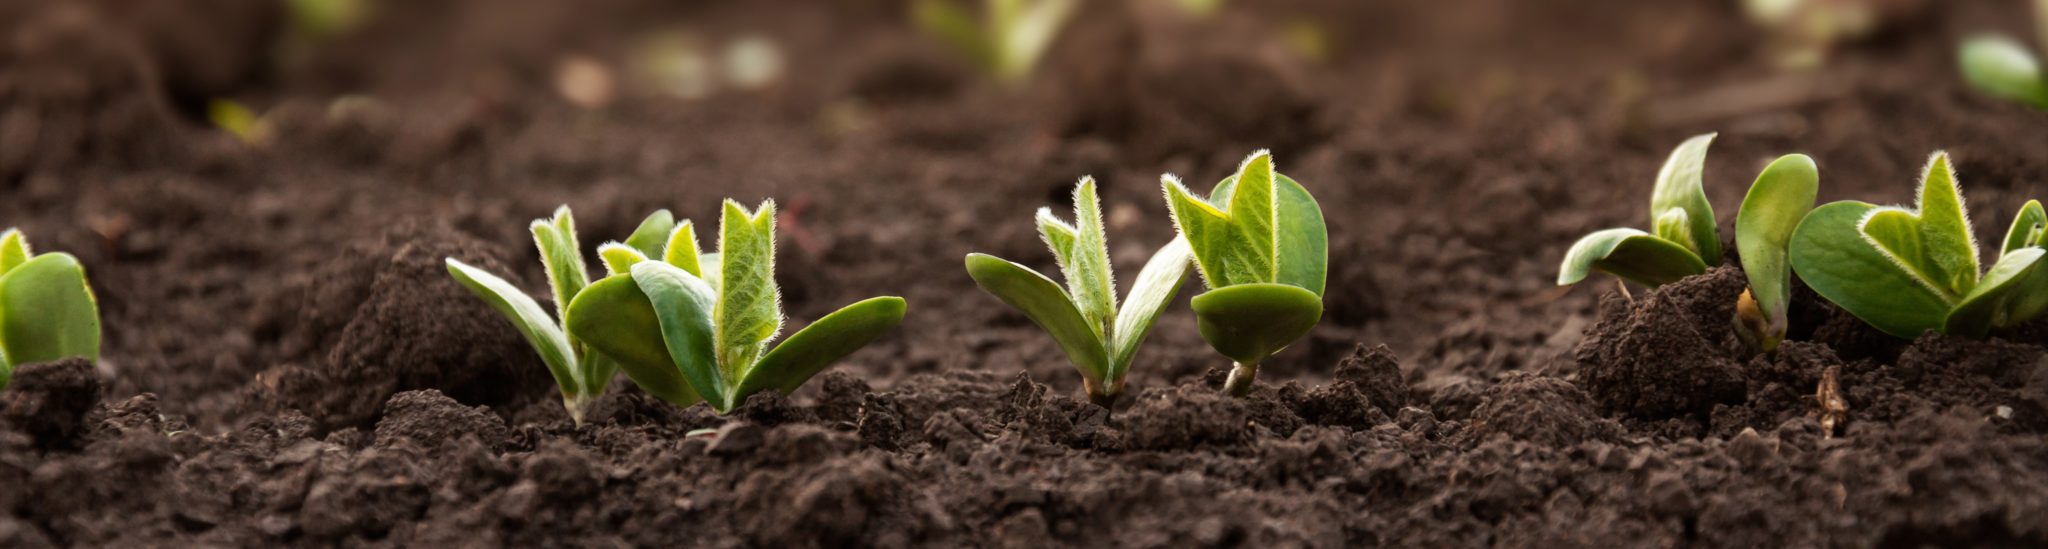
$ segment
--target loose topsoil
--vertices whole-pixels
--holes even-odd
[[[2048,324],[1981,339],[1890,339],[1801,290],[1790,342],[1771,357],[1744,354],[1726,320],[1744,281],[1735,265],[1630,297],[1605,280],[1555,289],[1555,261],[1577,236],[1595,228],[1645,224],[1648,187],[1665,153],[1688,134],[1720,131],[1705,172],[1724,229],[1754,172],[1779,153],[1807,152],[1822,166],[1822,198],[1906,203],[1927,153],[1953,153],[1979,235],[1999,234],[2021,203],[2048,190],[2048,115],[1978,95],[1960,85],[1951,57],[1958,37],[1977,30],[2025,31],[2022,2],[1887,2],[1895,23],[1809,72],[1780,72],[1730,2],[1453,0],[1441,2],[1243,1],[1204,21],[1151,1],[1091,2],[1028,86],[993,86],[905,26],[901,2],[387,1],[363,27],[317,41],[290,32],[276,1],[0,1],[0,221],[88,264],[107,328],[103,360],[23,365],[0,400],[0,546],[654,545],[763,546],[2042,546],[2048,538]],[[566,418],[543,367],[508,324],[450,280],[440,262],[451,255],[541,289],[526,222],[565,202],[575,208],[586,246],[622,236],[655,207],[710,221],[723,197],[781,203],[780,281],[796,323],[868,295],[904,295],[912,306],[902,327],[792,395],[758,395],[729,417],[664,405],[619,380],[580,429]],[[1311,336],[1269,363],[1251,399],[1219,396],[1223,363],[1199,338],[1183,303],[1160,321],[1113,410],[1089,404],[1051,339],[972,285],[959,258],[978,250],[1052,269],[1029,220],[1040,203],[1064,209],[1073,179],[1091,173],[1102,182],[1114,261],[1126,281],[1171,231],[1155,181],[1169,171],[1205,187],[1262,146],[1322,200],[1332,238],[1327,318]],[[776,83],[679,99],[632,71],[648,38],[683,32],[711,53],[750,32],[775,41],[788,63]],[[207,125],[207,102],[224,96],[264,112],[264,135],[246,143]],[[561,79],[593,64],[610,72],[615,93],[566,101]],[[1831,378],[1847,413],[1830,417],[1812,396]]]

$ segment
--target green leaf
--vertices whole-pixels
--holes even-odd
[[[1810,212],[1795,230],[1789,247],[1791,264],[1796,274],[1821,296],[1874,327],[1896,337],[1913,338],[1930,329],[1942,329],[1952,305],[1951,300],[1903,269],[1864,237],[1860,226],[1879,206],[1856,201],[1841,201],[1824,205]]]
[[[1679,244],[1692,251],[1707,265],[1717,265],[1722,260],[1714,213],[1703,189],[1703,175],[1704,159],[1715,134],[1709,133],[1691,137],[1675,149],[1660,170],[1652,196],[1650,210],[1653,216],[1661,217],[1674,208],[1683,211],[1688,230],[1681,233],[1669,232],[1660,222],[1658,236]]]
[[[1050,279],[1026,267],[992,256],[977,253],[966,255],[965,265],[970,275],[981,288],[1023,313],[1052,336],[1070,360],[1083,375],[1095,380],[1105,380],[1109,371],[1107,351],[1101,338],[1082,316],[1063,289]]]
[[[721,221],[720,252],[724,259],[720,265],[722,285],[716,289],[718,298],[712,314],[720,367],[729,379],[738,379],[745,368],[757,361],[768,341],[779,332],[782,322],[778,289],[773,279],[775,208],[772,201],[764,202],[756,212],[750,213],[736,202],[727,200]]]
[[[1981,283],[1950,312],[1945,322],[1944,333],[1981,338],[1993,328],[2009,327],[2037,317],[2048,308],[2048,269],[2043,267],[2040,260],[2047,251],[2040,248],[2023,248],[2001,258],[1982,279]]]
[[[1966,81],[1984,93],[2030,105],[2037,108],[2048,109],[2048,74],[2044,74],[2038,58],[2017,41],[2005,36],[1976,36],[1966,40],[1959,53],[1959,63]]]
[[[586,346],[616,363],[636,385],[649,393],[679,406],[688,406],[702,399],[683,376],[683,371],[671,357],[659,318],[649,297],[629,273],[604,278],[589,286],[573,300],[566,318],[567,330]]]
[[[24,235],[17,229],[9,229],[3,233],[0,233],[0,274],[4,274],[26,262],[31,259],[33,255]]]
[[[1278,282],[1298,286],[1323,295],[1326,281],[1328,253],[1328,234],[1323,214],[1317,202],[1302,185],[1284,174],[1275,173],[1278,203]],[[1232,176],[1219,183],[1212,193],[1211,204],[1226,202],[1234,193],[1237,177]]]
[[[566,317],[566,305],[588,284],[589,280],[574,227],[573,217],[567,205],[558,208],[553,218],[548,220],[535,220],[530,226],[553,292],[558,314]]]
[[[623,243],[639,250],[644,258],[657,258],[664,257],[664,250],[675,225],[674,218],[671,212],[665,209],[660,209],[648,216]]]
[[[912,5],[912,19],[914,24],[924,32],[936,38],[957,50],[985,70],[996,72],[1000,64],[995,42],[985,37],[984,30],[973,15],[953,0],[916,0]]]
[[[1979,273],[1978,246],[1970,230],[1962,197],[1945,153],[1936,152],[1930,161],[1920,185],[1916,209],[1911,211],[1896,207],[1879,207],[1870,212],[1859,227],[1866,240],[1896,265],[1951,303],[1955,303],[1975,286]]]
[[[1143,268],[1117,316],[1109,347],[1110,358],[1105,376],[1111,386],[1126,375],[1137,350],[1179,290],[1184,280],[1192,255],[1185,240],[1177,238],[1156,252]]]
[[[701,252],[695,235],[692,221],[685,220],[674,228],[668,239],[663,258],[665,262],[682,269],[695,276],[704,277],[705,272],[700,263]]]
[[[1020,80],[1027,76],[1079,5],[1079,0],[990,0],[992,27],[998,31],[998,45],[996,49],[998,76],[1009,81]]]
[[[1047,209],[1041,209],[1036,218],[1042,235],[1058,260],[1067,283],[1068,292],[1077,307],[1096,332],[1106,337],[1116,314],[1115,291],[1099,204],[1092,178],[1083,178],[1074,192],[1077,225],[1069,225],[1060,220]]]
[[[1272,283],[1257,283],[1240,285],[1213,290],[1193,298],[1191,304],[1197,316],[1199,331],[1215,350],[1241,364],[1255,365],[1309,333],[1323,314],[1321,298],[1308,290],[1291,285]]]
[[[787,394],[792,393],[808,380],[836,361],[864,347],[898,325],[904,317],[907,305],[901,297],[877,297],[852,304],[820,319],[792,335],[769,352],[748,373],[735,394],[732,404],[738,404],[751,395],[764,390],[774,390]]]
[[[578,363],[570,342],[563,330],[536,301],[512,284],[494,275],[450,257],[444,260],[447,269],[454,278],[471,292],[484,300],[516,327],[548,367],[563,395],[572,398],[586,393],[578,373]]]
[[[627,244],[615,242],[610,242],[599,247],[598,253],[607,270],[608,276],[629,273],[634,264],[650,260],[639,248]]]
[[[87,282],[83,268],[73,256],[61,252],[36,256],[0,277],[0,352],[10,374],[13,366],[78,357],[97,360],[100,353],[100,327],[96,301]]]
[[[1650,287],[1655,287],[1705,272],[1708,266],[1691,251],[1678,244],[1635,229],[1615,228],[1595,232],[1583,237],[1570,248],[1560,266],[1557,285],[1570,285],[1584,280],[1593,269]]]
[[[2037,200],[2030,200],[2019,211],[2008,231],[2001,249],[2001,256],[2025,247],[2042,247],[2044,243],[2044,235],[2048,235],[2048,212],[2044,212],[2042,204]]]
[[[717,294],[700,279],[674,266],[658,262],[647,262],[635,266],[632,277],[650,301],[658,321],[663,341],[671,359],[695,393],[702,396],[721,412],[735,405],[734,389],[741,377],[717,362],[716,334],[712,324],[712,313],[717,307]]]
[[[1812,159],[1803,154],[1789,154],[1778,158],[1764,169],[1746,195],[1736,219],[1736,242],[1752,295],[1773,325],[1771,329],[1781,337],[1790,297],[1790,268],[1787,249],[1793,233],[1802,219],[1813,207],[1817,196],[1818,170]]]

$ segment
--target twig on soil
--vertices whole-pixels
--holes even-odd
[[[1849,408],[1847,401],[1841,396],[1839,386],[1839,366],[1830,366],[1824,370],[1814,397],[1824,438],[1832,438],[1838,426],[1845,422]]]

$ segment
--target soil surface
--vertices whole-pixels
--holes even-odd
[[[1953,154],[1980,239],[2000,233],[2021,204],[2048,189],[2048,115],[1965,89],[1951,60],[1959,37],[1985,29],[2025,33],[2022,2],[1887,2],[1907,16],[1807,72],[1775,69],[1764,37],[1726,1],[1230,2],[1219,17],[1194,19],[1154,0],[1090,3],[1026,86],[996,86],[906,25],[902,2],[384,1],[362,25],[324,36],[293,27],[275,2],[0,0],[0,221],[87,264],[107,328],[103,359],[20,366],[0,403],[0,546],[1278,546],[2043,546],[2048,533],[2048,324],[1977,339],[1887,337],[1800,290],[1789,343],[1769,357],[1744,353],[1727,324],[1744,279],[1734,263],[1654,291],[1619,293],[1609,279],[1554,288],[1556,260],[1583,232],[1645,223],[1650,183],[1668,149],[1691,134],[1720,131],[1705,171],[1724,234],[1752,175],[1777,154],[1807,152],[1822,166],[1822,198],[1906,203],[1928,153]],[[796,325],[869,295],[903,295],[911,305],[903,326],[792,395],[757,395],[729,416],[669,406],[618,380],[580,428],[569,421],[542,365],[510,325],[448,278],[439,262],[451,255],[543,292],[526,223],[565,203],[575,208],[586,248],[625,236],[653,208],[710,221],[724,198],[780,201],[782,298]],[[1053,269],[1029,219],[1040,204],[1064,209],[1073,180],[1089,173],[1101,181],[1114,262],[1125,281],[1171,233],[1156,181],[1166,171],[1206,187],[1259,147],[1319,197],[1331,227],[1327,317],[1311,336],[1268,363],[1250,399],[1220,396],[1224,362],[1201,341],[1182,297],[1141,350],[1127,395],[1109,410],[1080,399],[1079,379],[1044,332],[974,287],[959,259],[974,250]],[[723,77],[730,43],[767,38],[784,60],[777,80]],[[262,114],[259,131],[242,140],[207,122],[212,99],[232,99]],[[650,44],[697,48],[701,79],[639,69],[681,55]],[[1847,413],[1822,413],[1821,387],[1835,388]]]

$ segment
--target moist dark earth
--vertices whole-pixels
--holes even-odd
[[[1445,546],[2044,546],[2048,537],[2048,325],[2029,325],[1982,340],[1887,337],[1800,290],[1789,343],[1772,356],[1745,353],[1727,323],[1744,280],[1735,262],[1655,291],[1618,292],[1610,279],[1554,288],[1556,261],[1580,233],[1645,223],[1650,183],[1667,150],[1690,134],[1721,132],[1707,161],[1707,189],[1729,238],[1735,205],[1762,164],[1782,153],[1807,152],[1822,166],[1822,198],[1906,203],[1928,153],[1952,152],[1981,239],[2001,232],[2021,203],[2048,190],[2048,115],[1970,92],[1955,75],[1953,44],[1975,30],[2026,31],[2022,2],[1889,2],[1897,17],[1812,71],[1781,71],[1731,2],[1453,0],[1448,2],[1240,1],[1203,20],[1150,1],[1091,2],[1026,86],[996,86],[906,25],[901,2],[387,1],[360,27],[316,41],[292,34],[276,1],[0,1],[0,221],[88,264],[107,332],[103,359],[20,366],[0,403],[0,546]],[[575,208],[586,248],[622,236],[656,207],[708,221],[722,198],[782,203],[779,278],[797,324],[869,295],[904,295],[911,307],[902,327],[791,395],[757,395],[729,416],[669,406],[618,380],[580,428],[567,419],[543,366],[510,325],[444,274],[447,255],[502,273],[540,296],[542,273],[524,225],[562,203]],[[1269,362],[1251,399],[1220,396],[1224,362],[1198,338],[1183,295],[1139,354],[1128,393],[1109,410],[1080,399],[1079,379],[1046,334],[974,287],[959,261],[974,250],[1053,268],[1029,218],[1039,204],[1065,209],[1071,182],[1090,173],[1102,182],[1113,258],[1124,281],[1171,233],[1156,179],[1163,172],[1214,182],[1259,147],[1318,196],[1330,222],[1332,251],[1326,319],[1310,337]],[[788,63],[776,82],[679,99],[630,71],[648,36],[685,31],[710,51],[742,34],[768,36]],[[207,123],[211,99],[232,98],[263,114],[263,135],[245,142]],[[611,97],[563,94],[564,67],[594,63],[615,75]],[[1830,433],[1814,396],[1830,370],[1848,410]]]

